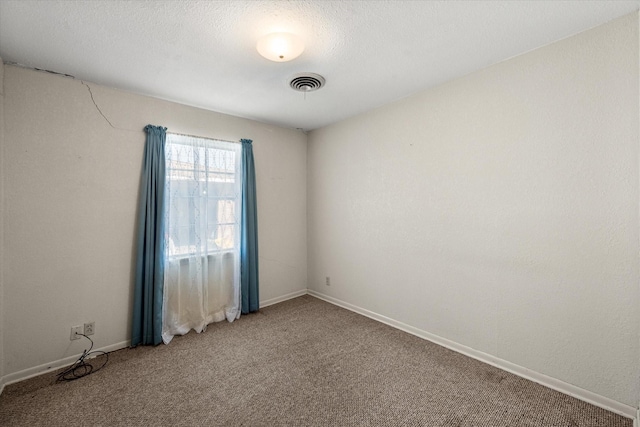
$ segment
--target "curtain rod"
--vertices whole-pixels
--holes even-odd
[[[175,132],[166,132],[169,134],[194,138],[203,139],[207,139],[231,143],[235,143],[239,144],[241,142],[239,141],[231,141],[214,138],[199,136],[192,135],[188,134],[184,134]]]

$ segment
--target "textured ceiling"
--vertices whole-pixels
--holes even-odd
[[[307,130],[317,128],[371,109],[638,10],[640,1],[247,1],[26,1],[0,0],[0,57],[7,62],[68,74],[87,81],[265,122]],[[284,63],[270,62],[257,54],[255,47],[258,37],[273,31],[288,31],[300,35],[306,43],[305,52],[295,61]],[[304,71],[319,73],[327,79],[326,87],[305,95],[288,88],[289,76]]]

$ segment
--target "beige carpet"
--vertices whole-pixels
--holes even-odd
[[[632,421],[518,377],[372,320],[308,296],[262,309],[258,314],[245,316],[231,324],[224,322],[211,325],[205,333],[178,337],[169,345],[120,350],[111,354],[109,364],[101,371],[71,383],[54,383],[55,374],[49,374],[6,387],[0,398],[0,425],[5,426],[503,426],[632,426]]]

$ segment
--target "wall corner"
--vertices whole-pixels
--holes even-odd
[[[0,57],[0,394],[4,387],[4,363],[5,359],[4,354],[4,229],[5,207],[4,181],[5,171],[4,165],[5,153],[4,124],[4,62]]]

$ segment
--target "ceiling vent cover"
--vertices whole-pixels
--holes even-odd
[[[297,91],[304,92],[308,92],[317,90],[324,86],[326,80],[321,75],[313,73],[301,73],[293,76],[289,83],[292,88]]]

